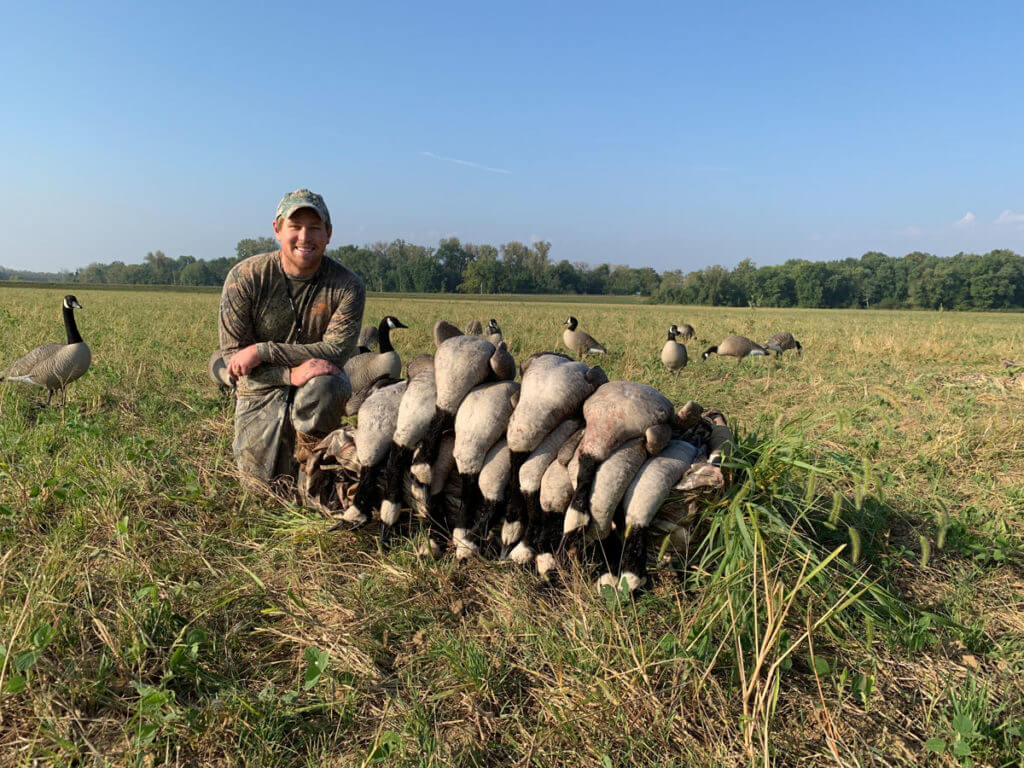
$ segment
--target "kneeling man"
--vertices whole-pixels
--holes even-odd
[[[352,388],[341,368],[355,351],[365,305],[365,287],[355,273],[324,255],[332,233],[330,214],[321,196],[302,188],[282,197],[272,225],[281,250],[249,257],[233,267],[224,282],[220,307],[219,334],[221,350],[231,376],[237,381],[234,456],[243,475],[269,481],[286,476],[294,479],[298,470],[293,454],[297,440],[305,445],[337,428]]]

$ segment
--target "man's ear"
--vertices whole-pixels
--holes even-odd
[[[332,227],[329,223],[326,227],[327,238],[328,244],[330,241],[330,239],[332,235]]]
[[[281,235],[279,225],[279,221],[276,217],[272,222],[272,225],[275,236],[276,239],[280,242]]]

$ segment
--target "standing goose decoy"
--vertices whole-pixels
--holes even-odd
[[[348,376],[353,394],[353,398],[358,394],[366,391],[372,381],[384,375],[397,380],[401,377],[402,365],[400,356],[393,348],[390,337],[390,330],[408,327],[395,317],[389,315],[382,318],[378,327],[379,352],[365,352],[354,356],[347,361],[343,367],[344,373]],[[354,415],[359,407],[350,402],[346,407],[346,415]]]
[[[577,330],[578,319],[570,315],[564,323],[567,327],[563,334],[563,344],[577,355],[581,359],[587,354],[603,354],[607,352],[606,348],[591,336],[585,332]]]
[[[60,390],[62,394],[62,407],[66,402],[66,389],[68,385],[82,376],[89,368],[91,361],[91,351],[83,341],[74,318],[73,310],[83,308],[74,295],[66,295],[63,300],[63,317],[67,340],[66,344],[56,343],[42,345],[29,352],[0,375],[0,379],[27,383],[46,388],[48,392],[47,405],[51,402],[54,392]]]
[[[496,346],[503,340],[502,332],[495,319],[491,318],[489,322],[486,332],[484,335],[490,342]]]
[[[766,341],[763,347],[776,352],[778,358],[784,350],[795,349],[799,357],[802,355],[802,345],[794,337],[790,332],[778,332]]]
[[[726,356],[735,356],[740,362],[745,357],[769,355],[767,350],[744,336],[732,335],[725,338],[719,345],[708,348],[702,355],[702,361],[706,361],[709,356],[713,353]]]
[[[683,342],[695,337],[695,331],[692,325],[685,323],[679,326],[673,325],[672,329],[676,331],[677,339],[681,339]]]
[[[363,353],[370,352],[378,344],[379,332],[377,327],[371,325],[369,326],[362,326],[357,343],[357,349],[358,353]]]
[[[679,333],[675,325],[668,330],[668,338],[663,347],[661,353],[661,360],[668,370],[672,372],[676,372],[687,365],[688,359],[687,350],[685,346],[677,341]]]

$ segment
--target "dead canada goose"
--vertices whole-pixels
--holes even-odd
[[[668,331],[668,339],[664,344],[661,353],[661,360],[669,371],[675,372],[686,366],[688,361],[687,350],[685,346],[677,341],[678,331],[674,324]]]
[[[794,349],[797,351],[799,357],[802,353],[802,345],[794,337],[790,332],[778,332],[766,341],[763,347],[776,352],[778,358],[784,350]]]
[[[386,537],[389,530],[397,521],[400,515],[403,486],[403,473],[411,466],[415,448],[428,429],[435,411],[436,388],[434,374],[434,360],[431,354],[417,356],[407,366],[407,386],[400,403],[393,438],[393,444],[388,455],[385,467],[385,494],[381,509],[382,538]]]
[[[692,325],[684,323],[684,324],[678,326],[673,324],[672,328],[676,333],[677,340],[685,341],[695,337],[695,331]]]
[[[598,582],[599,586],[606,584],[616,587],[625,580],[631,592],[643,586],[647,579],[646,563],[648,530],[651,522],[672,488],[680,479],[693,462],[697,452],[695,446],[682,440],[671,440],[661,452],[647,460],[639,470],[622,499],[626,529],[623,541],[620,568],[617,579],[612,572],[607,572]]]
[[[458,520],[453,531],[453,539],[456,544],[456,557],[462,559],[477,551],[477,546],[470,533],[476,525],[483,500],[479,484],[479,477],[487,452],[500,440],[507,430],[509,419],[518,400],[520,384],[514,381],[501,381],[478,385],[466,395],[459,407],[454,421],[455,436],[454,455],[462,484],[462,503]]]
[[[586,428],[577,450],[579,454],[575,490],[564,524],[563,548],[572,539],[582,534],[591,521],[591,495],[597,468],[623,443],[637,437],[643,437],[645,451],[652,456],[660,453],[671,437],[673,427],[679,423],[671,402],[662,394],[650,386],[628,381],[614,381],[603,385],[584,403],[583,412]]]
[[[435,348],[440,346],[444,341],[457,336],[464,335],[459,329],[450,323],[444,320],[438,320],[434,325],[433,333]],[[475,335],[467,333],[466,335]]]
[[[208,373],[212,381],[223,391],[231,390],[235,388],[235,381],[228,372],[227,365],[220,350],[215,350],[211,355],[208,362]]]
[[[577,355],[581,359],[587,354],[603,354],[607,352],[606,348],[591,336],[585,332],[577,330],[578,320],[571,315],[564,323],[567,327],[563,334],[563,344]]]
[[[767,350],[756,343],[745,337],[737,335],[729,335],[719,345],[708,348],[702,355],[703,362],[713,353],[726,356],[733,356],[741,360],[746,357],[755,356],[764,356],[768,354]]]
[[[61,390],[63,406],[66,402],[66,389],[68,385],[83,375],[89,368],[91,361],[91,351],[83,341],[76,324],[73,310],[83,308],[74,295],[66,295],[63,300],[62,309],[67,342],[46,344],[35,348],[0,374],[0,379],[27,383],[46,388],[48,392],[47,405],[51,402],[54,392]]]
[[[577,413],[583,403],[596,389],[607,381],[607,377],[600,367],[589,368],[585,363],[570,360],[563,355],[554,353],[541,353],[524,360],[522,386],[519,401],[509,421],[507,438],[511,454],[511,478],[502,539],[507,548],[528,532],[535,521],[530,520],[520,485],[521,468],[545,437],[560,424]]]

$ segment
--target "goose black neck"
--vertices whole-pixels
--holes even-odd
[[[382,319],[378,327],[379,352],[384,353],[394,351],[393,347],[390,340],[390,325],[387,319]]]
[[[63,306],[63,318],[67,336],[67,344],[74,344],[82,343],[83,340],[78,330],[74,315],[74,311],[71,307]]]

